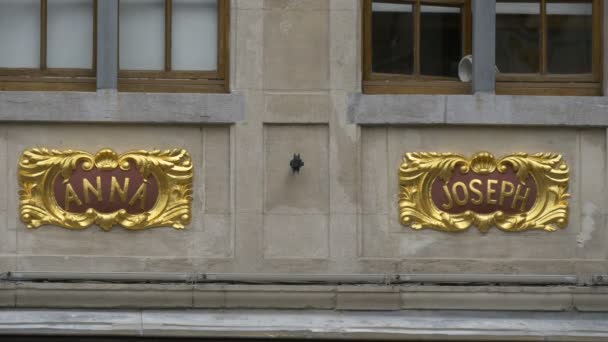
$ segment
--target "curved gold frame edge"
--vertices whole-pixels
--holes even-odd
[[[521,152],[507,155],[498,159],[488,152],[478,152],[468,159],[462,155],[454,153],[414,152],[405,154],[399,172],[399,220],[402,225],[418,230],[427,228],[445,232],[462,232],[475,225],[481,232],[486,232],[494,226],[501,230],[511,232],[520,232],[530,230],[541,230],[552,232],[567,226],[569,217],[568,188],[570,170],[560,154],[550,153],[529,154]],[[521,214],[508,214],[498,211],[488,214],[479,214],[472,211],[467,211],[461,214],[450,214],[437,209],[430,197],[430,186],[437,177],[447,181],[458,166],[463,171],[482,174],[494,171],[505,172],[508,164],[515,172],[520,181],[532,176],[537,184],[537,198],[533,206],[528,212]]]
[[[20,219],[30,228],[37,228],[44,225],[53,225],[69,229],[84,229],[96,224],[107,232],[116,224],[130,230],[139,230],[156,227],[172,227],[176,229],[182,229],[191,222],[192,212],[192,191],[193,165],[189,154],[185,149],[159,150],[134,150],[119,155],[110,148],[101,149],[94,155],[87,152],[75,150],[62,150],[39,148],[31,148],[24,151],[20,157],[18,174],[20,205]],[[124,210],[108,213],[101,213],[91,208],[84,213],[73,213],[64,211],[55,201],[53,181],[58,174],[68,179],[79,164],[86,170],[95,167],[104,170],[119,168],[126,170],[133,165],[145,177],[151,174],[157,179],[159,190],[157,201],[152,209],[142,214],[129,214]]]

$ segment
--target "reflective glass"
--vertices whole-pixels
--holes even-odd
[[[47,65],[51,68],[84,68],[88,69],[92,68],[93,44],[93,0],[48,0],[47,25]]]
[[[404,74],[411,74],[413,71],[414,50],[413,52],[413,6],[409,4],[378,3],[374,2],[372,8],[372,71],[379,73]]]
[[[172,15],[172,68],[175,70],[213,70],[217,69],[218,25],[217,0],[173,0]]]
[[[421,53],[420,62],[422,75],[458,77],[458,64],[463,55],[462,28],[462,20],[460,8],[456,7],[432,6],[421,6]]]
[[[40,0],[0,0],[0,67],[5,68],[40,68]]]
[[[566,3],[562,1],[549,1],[547,5],[547,68],[549,73],[558,74],[567,74],[588,73],[592,73],[592,5],[591,1],[579,1],[575,3]]]
[[[121,70],[164,70],[164,37],[165,33],[164,0],[120,0],[119,19],[119,64]]]
[[[501,73],[536,73],[540,72],[540,1],[511,1],[509,2],[498,2],[496,9],[496,65]]]

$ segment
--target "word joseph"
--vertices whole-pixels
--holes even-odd
[[[530,188],[518,184],[515,192],[515,186],[512,182],[506,181],[502,181],[500,188],[498,199],[492,197],[497,191],[495,187],[500,181],[492,179],[486,181],[487,185],[484,185],[484,181],[477,179],[473,179],[468,183],[468,187],[464,182],[457,182],[453,183],[451,193],[447,185],[443,186],[444,195],[447,197],[447,203],[442,204],[441,207],[446,210],[451,210],[454,206],[454,202],[458,205],[464,205],[471,204],[475,205],[488,204],[497,204],[501,207],[511,196],[512,198],[510,209],[515,209],[520,201],[519,211],[526,212]],[[487,189],[484,203],[484,194],[479,188]],[[474,196],[469,196],[469,189],[472,194]],[[521,193],[524,188],[525,190],[523,196]]]
[[[401,223],[415,229],[430,228],[445,231],[463,231],[474,225],[482,231],[486,231],[493,226],[509,231],[520,231],[534,229],[553,231],[558,227],[564,228],[567,224],[568,212],[568,195],[569,169],[560,155],[550,153],[529,155],[525,153],[517,153],[498,159],[488,152],[478,152],[470,160],[461,155],[450,153],[422,153],[407,153],[400,168],[400,199],[399,203]]]
[[[449,213],[461,213],[467,210],[485,214],[499,210],[506,213],[524,213],[531,209],[537,197],[537,188],[536,183],[530,175],[525,181],[518,181],[515,174],[510,168],[501,173],[497,171],[487,174],[465,173],[455,172],[447,183],[437,180],[432,185],[432,198],[435,205]]]

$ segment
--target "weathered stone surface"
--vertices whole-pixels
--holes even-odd
[[[365,95],[352,92],[348,97],[349,108],[348,113],[351,122],[361,124],[434,124],[457,125],[484,125],[574,127],[608,127],[608,118],[605,113],[608,102],[606,97],[537,96],[516,96],[481,93],[470,95]]]
[[[329,70],[328,11],[306,10],[291,10],[291,8],[299,8],[311,5],[328,6],[324,0],[302,1],[268,1],[264,4],[271,9],[264,12],[264,88],[268,90],[324,90],[329,88]]]
[[[264,143],[266,149],[265,154],[265,212],[275,214],[324,214],[329,212],[329,137],[327,125],[266,125]],[[304,163],[299,173],[294,173],[289,164],[295,154],[299,154]]]
[[[81,122],[102,123],[164,123],[168,124],[189,123],[232,123],[243,119],[245,106],[243,95],[239,93],[229,94],[171,94],[121,93],[103,90],[96,93],[78,92],[0,92],[0,121],[41,122],[58,122],[77,123]]]
[[[93,286],[86,284],[21,284],[16,287],[16,299],[15,306],[21,307],[46,308],[44,307],[85,308],[177,308],[192,307],[192,287],[188,285],[138,285],[135,291],[134,286],[114,284],[97,284]]]

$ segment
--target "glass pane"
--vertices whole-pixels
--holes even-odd
[[[217,0],[173,0],[172,15],[172,68],[175,70],[217,70],[217,65],[218,23]]]
[[[39,68],[40,54],[40,0],[0,0],[0,67],[11,68]]]
[[[549,73],[562,74],[591,73],[592,69],[592,5],[591,1],[580,1],[576,3],[566,3],[555,1],[547,2],[547,67]]]
[[[401,4],[379,3],[374,2],[372,6],[372,71],[380,73],[409,74],[413,73],[413,17],[411,4]]]
[[[496,10],[497,14],[496,23],[496,63],[498,68],[501,73],[540,73],[540,1],[511,1],[509,2],[498,2]]]
[[[119,62],[121,70],[164,70],[164,25],[165,21],[164,14],[164,0],[120,0],[119,37]]]
[[[47,25],[47,65],[51,68],[83,68],[88,69],[92,68],[93,40],[93,0],[48,0]]]
[[[421,6],[421,55],[420,62],[422,75],[458,77],[458,64],[463,55],[462,28],[461,8],[453,7],[429,6]]]

